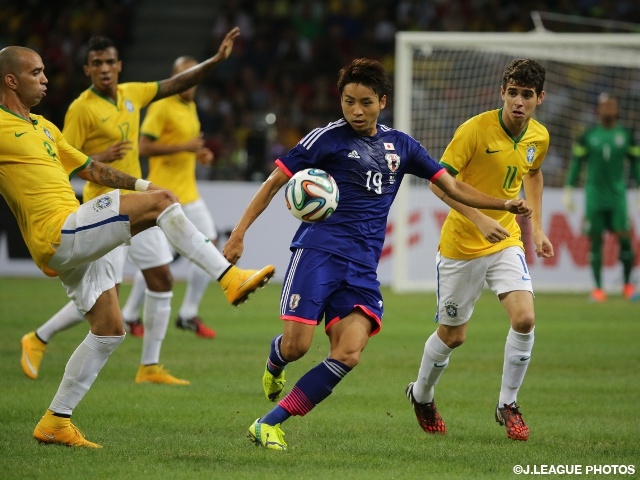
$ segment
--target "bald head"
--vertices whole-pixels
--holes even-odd
[[[181,56],[176,59],[173,64],[172,71],[172,77],[198,64],[197,60],[193,57],[189,56]],[[180,93],[179,95],[183,100],[188,101],[193,101],[195,96],[196,86],[194,86]]]
[[[46,94],[46,88],[47,80],[44,74],[44,67],[41,57],[31,49],[19,46],[9,46],[0,50],[0,101],[7,108],[13,112],[24,117],[29,114],[30,108],[38,104]]]
[[[9,46],[0,50],[0,77],[3,78],[8,74],[17,74],[22,70],[25,58],[29,55],[37,55],[36,52],[26,47],[16,46]]]
[[[197,60],[193,57],[189,56],[181,56],[176,59],[173,64],[172,69],[172,75],[175,75],[197,64]]]

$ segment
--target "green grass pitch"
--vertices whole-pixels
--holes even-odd
[[[283,453],[254,447],[245,437],[248,426],[272,407],[262,394],[261,377],[271,338],[282,331],[278,316],[279,284],[270,284],[237,309],[227,304],[215,283],[210,286],[200,312],[219,335],[211,341],[177,329],[172,322],[185,290],[182,283],[176,284],[172,319],[161,354],[162,363],[177,376],[191,380],[189,387],[134,384],[141,351],[141,339],[128,336],[112,356],[73,416],[74,423],[92,440],[105,446],[98,451],[37,444],[31,432],[54,396],[69,356],[88,331],[86,323],[58,334],[49,344],[36,382],[24,376],[19,365],[21,335],[36,328],[67,301],[61,284],[55,279],[0,278],[0,478],[129,479],[256,479],[513,479],[513,466],[570,465],[592,465],[633,465],[637,474],[606,478],[637,478],[640,467],[640,343],[640,306],[612,296],[605,304],[589,304],[585,295],[538,294],[536,300],[536,340],[531,365],[518,399],[532,434],[528,442],[512,442],[492,417],[500,386],[504,342],[509,325],[498,301],[488,292],[481,297],[469,326],[467,342],[453,354],[449,366],[436,389],[436,399],[449,431],[445,437],[427,436],[418,426],[403,390],[416,377],[425,339],[433,332],[434,293],[395,295],[385,288],[385,316],[381,333],[370,340],[359,366],[345,378],[330,397],[304,418],[293,417],[282,426],[290,449]],[[288,387],[328,353],[328,340],[320,327],[308,355],[287,367]],[[130,289],[123,285],[123,299]]]

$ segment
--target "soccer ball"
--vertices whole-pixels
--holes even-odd
[[[301,221],[313,223],[326,219],[334,212],[338,205],[339,197],[338,187],[333,177],[323,170],[315,168],[309,168],[297,172],[287,183],[285,191],[285,198],[287,207],[292,214]]]

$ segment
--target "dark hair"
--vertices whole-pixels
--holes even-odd
[[[90,52],[94,52],[101,51],[105,50],[109,48],[114,48],[118,52],[117,46],[114,41],[106,37],[102,36],[92,36],[89,40],[86,46],[85,64],[88,64],[88,56]]]
[[[345,86],[350,83],[361,84],[370,88],[381,98],[386,95],[389,96],[392,89],[392,84],[381,63],[376,60],[365,58],[358,58],[340,70],[337,84],[340,94],[342,94]]]
[[[543,92],[546,75],[546,71],[544,67],[537,62],[531,59],[517,59],[510,62],[504,71],[502,83],[502,87],[506,90],[508,83],[513,83],[521,87],[530,87],[534,88],[538,96]]]

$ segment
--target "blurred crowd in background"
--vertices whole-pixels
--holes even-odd
[[[213,55],[226,31],[236,25],[240,26],[242,34],[230,58],[200,86],[196,99],[205,138],[217,157],[213,167],[197,172],[201,178],[239,180],[263,180],[273,168],[273,160],[291,148],[311,129],[337,119],[341,114],[335,82],[341,66],[357,56],[377,58],[393,73],[396,31],[526,32],[534,28],[530,11],[544,11],[586,17],[640,23],[640,2],[633,0],[258,0],[251,1],[229,0],[211,4],[218,11],[211,29],[210,48],[200,53],[203,58]],[[132,0],[68,0],[62,3],[40,0],[0,1],[0,46],[25,45],[40,53],[45,63],[49,86],[47,98],[33,111],[46,116],[61,127],[68,104],[90,84],[82,72],[85,42],[93,35],[100,34],[113,38],[119,47],[121,58],[126,62],[127,50],[135,38],[136,1]],[[604,29],[577,24],[565,24],[558,31],[600,31]],[[393,126],[392,107],[385,110],[380,122]]]

